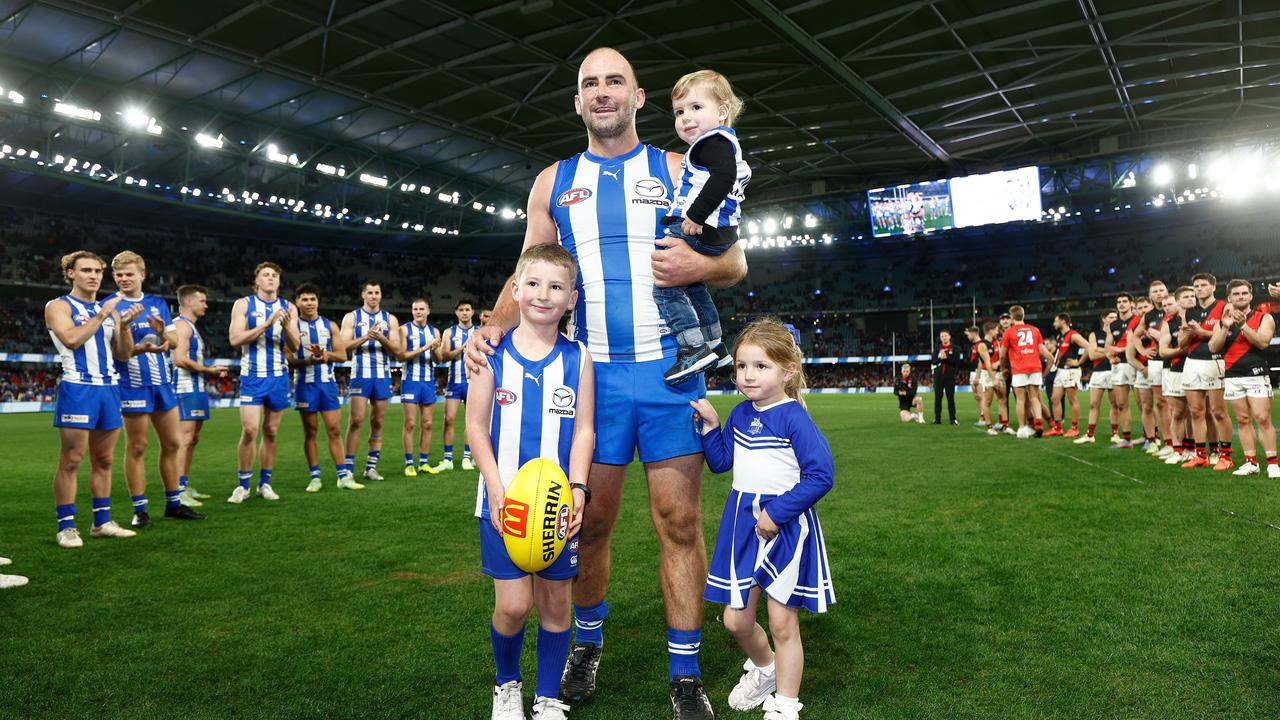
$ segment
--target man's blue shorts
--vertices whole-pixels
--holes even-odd
[[[673,361],[664,360],[630,363],[595,363],[595,421],[596,441],[593,462],[622,465],[631,463],[638,451],[640,462],[654,462],[702,452],[701,442],[695,427],[690,401],[705,397],[705,384],[702,375],[674,386],[665,382],[664,373]]]
[[[269,377],[260,377],[241,375],[239,401],[242,406],[253,406],[260,405],[270,411],[282,411],[289,407],[289,396],[290,384],[288,375],[281,375]]]
[[[330,382],[308,383],[300,382],[295,385],[294,404],[297,411],[301,413],[311,413],[332,411],[341,409],[341,403],[336,382]]]

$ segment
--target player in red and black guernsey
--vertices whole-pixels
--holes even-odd
[[[1095,442],[1095,431],[1099,416],[1103,393],[1111,390],[1111,362],[1104,349],[1110,326],[1117,314],[1114,310],[1106,310],[1099,317],[1099,322],[1089,334],[1087,357],[1091,364],[1091,371],[1089,381],[1089,401],[1090,405],[1086,434],[1076,439],[1074,444],[1091,444]],[[1114,437],[1118,427],[1115,420],[1115,410],[1111,413],[1112,433]]]
[[[898,398],[899,404],[900,420],[905,423],[914,421],[918,423],[924,423],[923,410],[923,401],[917,396],[918,390],[918,381],[914,378],[910,363],[903,363],[901,367],[901,373],[894,386],[894,391]]]
[[[1174,439],[1182,437],[1181,450],[1165,457],[1166,464],[1179,464],[1192,460],[1195,456],[1195,442],[1190,422],[1184,390],[1182,386],[1183,368],[1186,357],[1186,348],[1179,344],[1181,328],[1185,320],[1185,312],[1196,304],[1194,292],[1190,286],[1181,286],[1175,290],[1172,298],[1165,298],[1166,319],[1161,329],[1158,345],[1160,355],[1166,365],[1162,374],[1163,391],[1170,407],[1170,424]]]
[[[1002,375],[1000,347],[997,340],[1001,327],[995,322],[984,323],[985,338],[978,349],[981,363],[979,374],[985,373],[982,380],[989,414],[992,401],[996,404],[998,423],[988,428],[988,435],[997,435],[1002,433],[1015,434],[1008,426],[1007,401],[1007,392]]]
[[[1126,363],[1134,369],[1135,375],[1133,389],[1137,395],[1143,431],[1143,442],[1142,449],[1150,455],[1158,451],[1157,427],[1149,365],[1150,358],[1154,351],[1155,341],[1148,337],[1148,321],[1156,323],[1157,330],[1163,314],[1155,310],[1149,297],[1140,297],[1135,302],[1135,314],[1139,320],[1138,325],[1128,333],[1124,358]],[[1154,312],[1155,320],[1148,320]]]
[[[1054,323],[1057,345],[1054,365],[1057,369],[1051,399],[1052,405],[1056,407],[1058,420],[1054,429],[1065,437],[1078,437],[1079,405],[1077,392],[1080,380],[1082,364],[1086,361],[1089,345],[1088,340],[1072,327],[1070,316],[1065,313],[1060,313],[1055,316]],[[1062,421],[1066,416],[1066,406],[1063,399],[1070,405],[1071,417],[1070,427],[1066,432],[1062,432]]]
[[[1132,448],[1131,414],[1129,392],[1136,379],[1136,369],[1126,361],[1126,351],[1130,332],[1139,326],[1142,319],[1134,311],[1134,297],[1128,293],[1120,293],[1116,299],[1117,318],[1109,325],[1105,349],[1112,365],[1111,374],[1111,402],[1114,448]],[[1119,439],[1115,437],[1117,427],[1120,434]]]
[[[1212,353],[1207,343],[1227,307],[1227,303],[1216,298],[1216,277],[1208,273],[1193,275],[1191,284],[1197,303],[1185,313],[1185,321],[1180,331],[1180,342],[1187,350],[1183,373],[1183,384],[1191,417],[1196,446],[1197,457],[1182,466],[1185,468],[1208,467],[1225,471],[1233,466],[1231,459],[1231,427],[1223,395],[1223,370],[1221,357]]]
[[[1260,471],[1255,449],[1260,444],[1264,450],[1269,478],[1280,479],[1280,467],[1277,463],[1275,430],[1271,418],[1272,393],[1265,352],[1275,334],[1276,325],[1268,306],[1253,309],[1251,285],[1243,279],[1232,279],[1227,286],[1229,307],[1224,313],[1207,344],[1211,352],[1222,353],[1224,368],[1224,397],[1234,411],[1245,461],[1234,474],[1241,477],[1256,474]]]
[[[1153,307],[1142,315],[1144,327],[1134,334],[1140,336],[1140,347],[1135,346],[1135,352],[1146,358],[1146,378],[1143,384],[1148,385],[1155,426],[1165,440],[1163,448],[1158,441],[1147,448],[1147,452],[1165,460],[1172,453],[1176,435],[1171,428],[1170,412],[1163,390],[1163,380],[1164,362],[1158,351],[1158,342],[1161,328],[1166,320],[1165,302],[1169,297],[1169,290],[1163,281],[1156,280],[1150,283],[1148,297]],[[1145,396],[1144,392],[1140,391],[1140,403]],[[1146,414],[1144,409],[1144,427],[1146,422]]]
[[[1016,304],[1008,310],[1014,324],[1005,332],[1001,340],[1002,366],[1007,366],[1010,372],[1019,426],[1017,437],[1025,439],[1042,430],[1040,391],[1042,366],[1040,359],[1043,342],[1042,334],[1035,326],[1025,323],[1025,310]]]
[[[968,363],[971,370],[969,378],[969,384],[977,406],[979,419],[976,424],[977,427],[984,428],[989,427],[989,423],[985,389],[982,382],[983,376],[983,368],[980,363],[979,347],[982,342],[981,332],[978,327],[974,326],[965,329],[965,335],[969,344]]]

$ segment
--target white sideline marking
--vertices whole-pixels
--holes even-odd
[[[1051,448],[1043,448],[1053,454],[1068,458],[1080,463],[1102,470],[1130,480],[1139,484],[1145,484],[1142,480],[1120,472],[1113,469],[1102,466],[1067,453],[1060,452]]]

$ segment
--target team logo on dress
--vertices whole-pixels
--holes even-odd
[[[548,413],[558,415],[565,417],[575,417],[574,403],[576,402],[576,394],[570,387],[562,386],[553,391],[550,398],[550,406],[546,408]]]
[[[495,392],[495,401],[502,406],[510,405],[516,402],[518,396],[514,392],[505,388],[498,388]]]
[[[86,414],[62,414],[60,417],[60,421],[64,423],[72,423],[83,424],[89,422],[89,416]]]
[[[82,312],[75,316],[75,320],[78,324],[82,324],[88,322],[90,318],[90,316]]]
[[[748,432],[752,435],[757,435],[763,430],[763,425],[758,417],[753,419],[749,426]]]
[[[578,203],[588,199],[592,196],[592,192],[589,188],[580,187],[567,190],[558,197],[557,206],[562,207],[567,207]]]
[[[504,534],[510,535],[514,537],[523,538],[527,536],[527,529],[529,508],[527,504],[507,498],[504,503],[502,510],[503,515],[501,524]]]

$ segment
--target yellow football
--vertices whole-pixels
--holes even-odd
[[[566,475],[555,461],[545,458],[535,458],[524,464],[506,490],[500,523],[505,546],[514,564],[524,572],[535,573],[547,569],[558,559],[566,544],[570,521],[573,515],[572,496]]]

